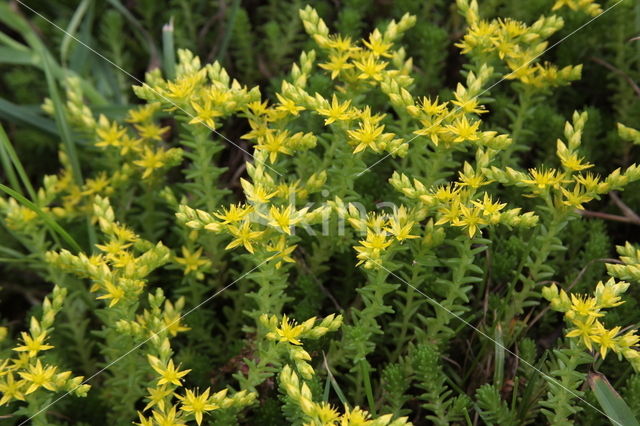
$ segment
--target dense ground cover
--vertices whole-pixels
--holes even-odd
[[[398,425],[407,424],[636,424],[640,414],[639,285],[640,168],[636,165],[640,140],[640,5],[633,1],[549,0],[372,1],[316,2],[254,1],[22,2],[0,3],[0,224],[0,420],[5,424],[73,425],[288,424]]]

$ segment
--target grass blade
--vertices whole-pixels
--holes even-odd
[[[364,384],[364,388],[367,399],[369,411],[373,416],[376,416],[376,410],[375,399],[373,393],[370,377],[370,373],[371,369],[369,364],[365,359],[360,362],[361,371],[363,379]]]
[[[0,124],[0,143],[2,153],[2,157],[3,166],[9,159],[13,167],[9,166],[5,166],[9,180],[14,187],[17,188],[17,192],[22,193],[15,175],[13,172],[14,168],[18,174],[27,192],[32,200],[36,200],[36,193],[30,182],[21,162],[16,153],[2,126]],[[5,158],[5,152],[8,158]],[[11,181],[15,178],[15,182]]]
[[[54,108],[55,119],[67,153],[72,170],[74,181],[79,187],[83,187],[83,179],[79,160],[76,149],[68,123],[66,119],[64,106],[61,99],[54,77],[52,73],[49,61],[50,59],[47,52],[42,51],[42,57],[45,74],[50,94]],[[90,245],[93,249],[97,241],[94,228],[88,216],[87,219],[87,229]]]
[[[82,0],[74,13],[70,22],[68,26],[60,47],[60,52],[61,60],[62,64],[66,64],[68,56],[71,41],[73,40],[73,36],[75,35],[82,20],[92,0]]]
[[[71,248],[77,252],[82,252],[83,250],[75,240],[52,218],[50,214],[46,213],[35,204],[24,197],[12,189],[0,183],[0,190],[4,192],[15,199],[20,203],[34,211],[43,221],[48,228],[54,233],[58,235],[68,243]]]
[[[619,426],[640,426],[632,411],[621,396],[614,389],[603,374],[597,373],[590,373],[587,380],[601,407],[614,425]]]
[[[34,127],[57,136],[58,134],[57,130],[53,121],[43,117],[36,113],[34,113],[32,109],[28,107],[17,105],[4,99],[0,98],[0,118],[6,119],[7,121],[14,122],[20,122]]]
[[[330,369],[328,363],[326,356],[323,351],[324,365],[327,372],[328,377],[331,382],[331,385],[335,392],[338,398],[344,406],[350,407],[350,405],[342,390],[337,382]]]

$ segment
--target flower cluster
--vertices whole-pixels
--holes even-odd
[[[311,361],[311,357],[308,352],[303,349],[301,339],[317,339],[330,332],[336,331],[342,324],[343,319],[341,315],[337,315],[332,314],[326,317],[316,325],[316,318],[313,317],[298,325],[290,321],[286,315],[283,315],[279,325],[276,315],[269,316],[264,313],[260,318],[260,322],[268,331],[265,337],[269,340],[279,343],[279,347],[284,347],[291,361],[303,378],[309,379],[313,376],[314,371],[307,361]]]
[[[218,410],[224,410],[249,406],[254,402],[256,395],[250,392],[242,391],[229,395],[229,388],[213,393],[209,387],[201,391],[184,387],[183,379],[191,370],[182,368],[172,360],[173,351],[170,342],[170,338],[189,329],[180,325],[181,316],[180,312],[185,300],[179,299],[175,306],[165,299],[163,292],[159,288],[155,294],[149,294],[149,308],[134,321],[118,321],[117,329],[147,343],[147,361],[156,375],[151,387],[147,388],[147,402],[142,412],[138,411],[139,425],[183,425],[194,419],[199,426],[202,422],[205,414]],[[149,415],[144,414],[150,411]]]
[[[552,11],[558,10],[565,7],[569,8],[574,11],[580,11],[584,13],[588,14],[592,16],[596,16],[602,13],[602,9],[600,5],[594,0],[556,0],[552,8]]]
[[[636,370],[640,370],[640,352],[635,348],[640,340],[636,329],[624,332],[619,325],[608,330],[600,320],[605,316],[604,310],[618,306],[622,304],[621,295],[629,288],[629,283],[623,281],[617,282],[612,278],[605,283],[599,282],[592,296],[588,295],[569,295],[564,290],[560,289],[554,284],[543,289],[542,294],[551,304],[552,309],[564,313],[565,320],[573,327],[567,332],[566,337],[579,339],[586,348],[590,351],[594,349],[599,352],[604,360],[609,350],[627,359]]]
[[[22,343],[12,349],[18,354],[15,358],[0,359],[0,407],[14,401],[36,401],[32,397],[44,391],[55,392],[68,392],[81,397],[86,396],[90,386],[83,383],[83,376],[72,376],[72,371],[63,371],[57,366],[49,363],[42,358],[39,353],[55,348],[46,342],[52,331],[56,315],[61,309],[68,290],[55,286],[50,298],[46,297],[42,304],[42,315],[40,321],[35,317],[31,318],[29,332],[21,332]]]
[[[107,238],[106,243],[95,246],[102,252],[88,257],[84,252],[75,255],[66,250],[47,253],[47,261],[62,270],[74,273],[82,277],[90,278],[92,282],[91,291],[100,293],[98,299],[108,300],[108,307],[113,307],[121,302],[127,307],[134,305],[138,300],[145,286],[145,278],[155,269],[170,261],[170,251],[161,243],[153,244],[141,238],[130,229],[116,221],[114,212],[107,198],[96,197],[94,208],[94,214],[102,231]]]
[[[466,20],[469,28],[462,41],[455,44],[462,49],[462,53],[470,55],[473,60],[487,64],[502,63],[510,70],[504,78],[519,81],[524,84],[539,90],[565,85],[580,78],[582,66],[567,66],[561,69],[551,64],[540,64],[537,60],[548,47],[547,39],[563,27],[563,19],[553,15],[548,17],[544,16],[529,26],[521,22],[511,19],[496,19],[489,21],[480,19],[477,0],[457,0],[458,5]]]
[[[285,365],[282,370],[279,377],[281,387],[289,398],[295,402],[303,414],[304,422],[304,426],[332,426],[336,425],[351,426],[361,425],[374,426],[399,426],[411,424],[406,417],[401,417],[394,419],[392,414],[383,415],[376,418],[372,418],[370,413],[358,407],[350,408],[345,405],[345,412],[341,415],[336,409],[326,402],[319,403],[314,401],[311,390],[305,381],[301,382],[298,376],[295,372],[289,365]]]
[[[572,123],[565,123],[564,135],[567,142],[558,139],[556,153],[563,170],[552,168],[536,168],[529,170],[529,174],[509,168],[501,169],[494,167],[482,169],[487,177],[501,183],[525,188],[528,196],[543,198],[548,206],[558,211],[569,209],[583,209],[583,205],[613,190],[620,189],[632,182],[640,179],[640,169],[635,163],[622,172],[618,168],[604,178],[590,172],[583,172],[593,166],[582,158],[579,151],[581,143],[583,130],[587,119],[587,112],[574,112]]]

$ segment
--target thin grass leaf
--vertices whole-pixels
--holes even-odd
[[[136,30],[135,33],[140,40],[142,45],[146,47],[149,52],[150,58],[150,68],[154,68],[160,66],[158,49],[153,40],[153,39],[136,17],[118,0],[107,0],[109,4],[110,4],[128,20]]]
[[[218,51],[216,56],[218,60],[222,63],[226,54],[230,40],[232,35],[238,9],[240,4],[240,0],[234,0],[232,4],[230,13],[229,18],[225,32]]]
[[[4,119],[10,122],[27,124],[46,132],[57,136],[58,134],[54,121],[48,119],[41,116],[28,107],[17,105],[4,99],[0,98],[0,118]]]
[[[614,389],[603,374],[591,372],[587,380],[601,407],[612,423],[617,426],[640,426],[632,411],[621,396]]]
[[[328,402],[331,388],[331,381],[329,375],[327,375],[327,377],[325,381],[325,384],[323,393],[323,397],[322,401],[324,402]]]
[[[56,119],[56,123],[60,132],[72,170],[74,181],[80,187],[84,186],[80,164],[75,145],[64,111],[65,111],[59,92],[50,67],[49,58],[45,51],[43,53],[43,61],[45,73],[51,99],[54,106],[54,114]],[[94,247],[97,242],[95,231],[89,217],[86,218],[87,230],[89,238],[90,246]]]
[[[366,396],[369,407],[368,407],[373,416],[376,416],[376,410],[375,399],[373,393],[370,377],[370,373],[371,369],[369,363],[365,360],[360,361],[360,365],[364,386]]]
[[[42,51],[42,56],[44,67],[45,75],[49,91],[50,97],[54,106],[54,113],[56,124],[65,147],[69,159],[73,174],[74,181],[78,186],[82,186],[83,182],[80,165],[76,149],[68,123],[67,119],[64,112],[65,108],[60,96],[52,71],[51,65],[47,56],[46,52]]]
[[[3,166],[6,160],[10,160],[10,162],[13,167],[9,166],[5,166],[7,171],[9,180],[17,191],[21,194],[20,186],[13,172],[14,168],[19,175],[23,185],[32,200],[36,200],[36,192],[31,184],[22,164],[2,126],[0,124],[0,142]],[[11,181],[15,178],[15,182]],[[6,154],[6,159],[4,154]]]
[[[64,65],[66,63],[68,58],[69,50],[73,37],[76,33],[81,22],[89,6],[92,2],[92,0],[82,0],[76,9],[71,19],[67,28],[60,46],[60,55],[61,61]]]
[[[22,189],[20,184],[16,175],[7,151],[3,144],[0,144],[0,161],[7,179],[12,188],[18,192],[23,195]]]
[[[30,51],[17,50],[13,48],[7,47],[0,47],[0,63],[4,64],[13,65],[35,65],[35,61],[33,56]]]
[[[341,388],[335,379],[329,367],[325,352],[323,352],[324,366],[327,372],[328,377],[331,382],[332,387],[338,398],[343,405],[347,407],[351,407],[348,401]]]
[[[67,242],[72,249],[77,252],[81,252],[83,251],[79,244],[52,218],[50,214],[46,213],[35,204],[24,197],[12,189],[0,183],[0,189],[7,194],[15,199],[20,203],[34,211],[43,221],[48,228],[54,233],[58,235]]]

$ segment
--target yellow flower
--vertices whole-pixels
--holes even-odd
[[[478,230],[479,226],[487,223],[485,219],[482,216],[482,210],[479,208],[470,208],[460,204],[460,212],[461,214],[453,223],[454,226],[463,227],[467,228],[469,236],[472,238]]]
[[[335,94],[333,94],[331,105],[329,108],[319,108],[317,111],[320,115],[327,116],[324,123],[328,125],[336,121],[350,120],[354,115],[348,111],[351,101],[349,100],[345,101],[344,103],[340,104]]]
[[[395,215],[389,219],[388,226],[384,230],[392,234],[398,241],[402,241],[406,239],[414,239],[419,237],[415,235],[411,235],[411,230],[416,222],[407,220],[407,212],[405,207],[401,206]]]
[[[336,409],[326,402],[323,402],[319,404],[315,404],[314,409],[315,415],[320,419],[320,424],[325,425],[333,425],[339,419],[339,415]]]
[[[392,242],[387,240],[384,233],[376,233],[372,231],[368,230],[367,236],[366,240],[362,241],[361,243],[363,247],[370,249],[374,251],[381,251],[387,248]]]
[[[155,113],[160,109],[161,105],[159,102],[154,102],[146,105],[135,108],[128,111],[128,115],[126,121],[132,123],[140,123],[150,121]]]
[[[584,159],[579,157],[576,152],[570,153],[567,151],[558,153],[558,157],[559,157],[563,166],[570,170],[575,171],[580,171],[589,168],[593,167],[593,164],[589,163],[583,163]]]
[[[534,186],[536,188],[540,190],[544,189],[548,187],[555,187],[560,184],[563,180],[562,175],[554,169],[544,170],[530,169],[531,179],[523,180],[522,182],[528,185]]]
[[[457,142],[472,141],[480,139],[479,138],[477,131],[481,121],[478,120],[471,124],[470,124],[465,115],[463,117],[455,120],[453,124],[445,126],[447,129],[455,135],[453,142]]]
[[[273,163],[275,162],[279,153],[287,155],[291,155],[291,151],[287,145],[288,131],[284,130],[279,132],[269,131],[262,137],[259,138],[257,147],[255,148],[269,152],[269,160]]]
[[[378,29],[376,29],[369,35],[369,41],[363,40],[363,44],[376,56],[390,57],[392,55],[387,52],[392,47],[392,43],[388,42],[384,42],[382,35]]]
[[[358,76],[359,79],[368,79],[376,81],[381,81],[383,77],[382,73],[388,64],[387,62],[378,62],[375,54],[372,53],[367,55],[362,59],[353,63],[359,71],[360,69],[360,73]]]
[[[276,244],[267,246],[267,252],[273,252],[277,253],[268,258],[269,261],[276,259],[279,259],[275,266],[277,270],[281,267],[283,262],[295,263],[295,260],[290,256],[298,245],[287,246],[286,236],[281,236]]]
[[[253,211],[253,207],[249,206],[246,206],[231,204],[228,209],[223,207],[222,211],[213,213],[216,217],[222,220],[222,224],[226,224],[235,223],[241,221],[249,214]]]
[[[243,245],[246,250],[251,253],[254,253],[254,249],[252,243],[262,235],[264,231],[252,231],[249,221],[244,221],[242,225],[239,228],[231,224],[228,228],[230,233],[235,237],[224,249],[229,249],[234,248],[238,246]]]
[[[38,336],[34,338],[29,334],[25,332],[22,332],[21,335],[24,342],[24,346],[18,346],[12,350],[20,352],[27,351],[30,358],[31,357],[35,357],[39,351],[49,350],[53,348],[53,346],[44,344],[44,340],[46,339],[46,332],[41,332]]]
[[[135,127],[142,139],[146,140],[150,140],[161,141],[164,135],[171,127],[160,127],[153,123],[146,123],[140,125],[136,123]]]
[[[489,217],[493,217],[499,213],[506,205],[506,203],[493,202],[492,198],[489,194],[485,192],[483,198],[483,202],[476,201],[472,201],[472,204],[482,209],[484,215]]]
[[[598,334],[599,330],[598,326],[599,322],[594,319],[591,315],[590,317],[583,321],[579,320],[575,320],[573,324],[576,328],[573,329],[566,334],[566,336],[571,338],[576,337],[580,337],[586,347],[590,350],[592,349],[592,342],[595,342],[594,337]]]
[[[486,180],[484,174],[474,171],[470,164],[465,162],[464,171],[459,172],[460,187],[468,186],[471,188],[477,188],[486,185],[492,182],[487,180]]]
[[[214,118],[222,116],[223,114],[217,110],[213,109],[211,101],[208,97],[204,102],[204,105],[199,105],[198,103],[194,102],[191,104],[194,110],[196,115],[193,119],[189,121],[189,124],[193,124],[202,123],[211,129],[215,129],[215,125]]]
[[[350,37],[346,36],[338,35],[331,35],[328,42],[328,46],[339,51],[346,52],[352,51],[357,49],[353,45]]]
[[[154,422],[152,418],[148,418],[148,419],[140,412],[138,412],[138,414],[140,422],[135,424],[142,426],[154,426]]]
[[[200,81],[202,75],[198,73],[192,75],[183,77],[175,82],[171,81],[167,83],[167,89],[165,92],[168,97],[178,100],[183,100],[188,98],[191,94],[195,87]]]
[[[305,329],[303,325],[294,325],[295,321],[290,323],[288,318],[285,313],[282,318],[280,327],[276,328],[274,331],[267,334],[267,337],[277,340],[280,342],[288,342],[295,345],[302,345],[302,342],[298,338],[304,331]]]
[[[166,412],[159,412],[154,410],[153,414],[153,418],[158,426],[186,426],[186,424],[181,421],[178,417],[176,407],[172,406],[170,410]]]
[[[456,100],[453,100],[452,103],[459,107],[465,113],[469,113],[482,114],[488,112],[483,105],[479,105],[477,98],[475,97],[468,99],[464,99],[461,95],[459,98],[456,92]]]
[[[156,357],[151,355],[148,355],[149,362],[152,367],[161,377],[158,381],[158,385],[168,384],[170,383],[176,386],[181,386],[181,382],[180,379],[186,375],[191,371],[190,369],[181,371],[175,367],[172,359],[170,359],[165,367],[163,367],[163,363]]]
[[[347,53],[348,54],[333,54],[329,55],[329,62],[325,63],[319,64],[320,67],[328,71],[331,71],[331,78],[334,79],[343,71],[350,69],[354,67],[354,65],[348,62],[351,56]]]
[[[574,207],[581,210],[584,209],[583,204],[590,201],[594,198],[589,195],[582,192],[580,186],[576,184],[573,189],[573,191],[569,191],[562,187],[560,189],[565,198],[562,202],[568,206]]]
[[[9,373],[4,379],[3,381],[0,381],[0,393],[2,396],[0,399],[0,406],[2,406],[13,399],[22,400],[23,402],[25,398],[22,389],[21,389],[25,383],[23,380],[15,381],[13,373]]]
[[[155,171],[153,170],[161,168],[165,165],[164,154],[162,150],[154,151],[150,147],[145,147],[144,153],[141,159],[132,163],[145,169],[141,178],[146,179]]]
[[[351,409],[345,405],[345,412],[340,421],[340,426],[367,426],[372,424],[373,422],[370,417],[370,414],[357,406]]]
[[[588,317],[591,316],[595,318],[603,316],[604,314],[599,312],[600,308],[597,306],[596,299],[585,296],[577,296],[572,294],[571,297],[571,303],[572,301],[571,310],[580,315]]]
[[[27,382],[31,384],[27,390],[26,389],[25,396],[35,391],[41,387],[54,392],[56,389],[53,380],[57,368],[53,366],[43,367],[39,359],[35,364],[30,364],[28,368],[28,372],[19,372],[19,375]]]
[[[375,152],[379,152],[384,145],[384,143],[390,139],[387,135],[390,135],[392,139],[394,134],[387,134],[383,135],[385,125],[377,125],[371,120],[367,120],[360,122],[360,128],[356,130],[348,130],[348,135],[351,140],[357,142],[357,145],[352,152],[357,153],[362,151],[366,148],[370,148]],[[383,146],[378,146],[381,141]]]
[[[122,138],[126,135],[126,129],[121,127],[115,122],[109,126],[105,128],[97,128],[96,133],[98,140],[95,145],[99,147],[119,146]]]
[[[141,148],[140,146],[142,139],[137,138],[133,138],[126,134],[122,139],[120,145],[120,156],[126,156],[130,152],[139,152]]]
[[[178,263],[184,266],[184,275],[187,275],[191,272],[198,273],[201,268],[205,268],[211,266],[211,262],[207,259],[201,259],[203,248],[199,248],[199,249],[192,253],[191,253],[187,247],[183,246],[181,250],[183,257],[176,257],[175,260]]]
[[[603,359],[605,358],[608,351],[610,349],[614,350],[614,352],[618,352],[618,347],[616,339],[617,334],[620,332],[621,328],[620,326],[615,327],[610,330],[608,330],[598,322],[599,330],[599,335],[593,337],[592,340],[600,345],[600,353]]]
[[[146,388],[149,394],[146,398],[149,400],[148,404],[144,407],[143,411],[146,411],[151,408],[157,405],[160,410],[164,412],[165,402],[165,398],[173,394],[173,391],[165,386],[160,386],[153,388]]]
[[[183,396],[177,395],[177,397],[182,403],[180,409],[186,412],[193,413],[198,425],[200,425],[203,419],[203,414],[208,411],[218,410],[219,406],[208,401],[210,389],[208,387],[202,394],[198,395],[191,390],[186,390],[186,394]]]
[[[618,306],[624,303],[619,295],[625,292],[629,286],[629,283],[623,281],[616,283],[614,279],[612,278],[607,281],[606,285],[599,281],[596,287],[595,296],[598,304],[604,308],[608,308]]]
[[[296,105],[294,101],[290,99],[284,97],[278,93],[276,95],[280,104],[280,105],[275,108],[278,110],[285,111],[290,114],[295,116],[299,115],[299,112],[305,110],[305,107]]]
[[[182,317],[179,311],[175,309],[172,303],[168,299],[165,302],[165,308],[163,314],[163,321],[167,330],[171,336],[176,336],[178,333],[190,330],[190,328],[185,326],[181,325],[181,321]],[[179,299],[181,300],[177,303],[182,303],[183,299]]]
[[[588,192],[597,192],[598,187],[601,183],[600,177],[589,172],[587,172],[586,175],[582,175],[574,176],[575,181],[583,185]]]
[[[103,289],[106,290],[107,294],[97,297],[97,299],[111,299],[109,306],[110,308],[117,304],[125,295],[125,291],[122,287],[114,285],[112,281],[105,281],[103,284]]]
[[[287,234],[291,236],[291,227],[294,226],[301,221],[302,217],[306,212],[306,208],[296,212],[291,204],[285,208],[279,209],[278,207],[272,206],[267,217],[269,220],[268,224],[273,227],[278,228]]]
[[[254,185],[249,182],[243,178],[241,178],[240,181],[246,197],[248,201],[258,204],[262,204],[266,203],[273,197],[278,193],[276,192],[269,192],[267,188],[263,185],[258,184]]]

